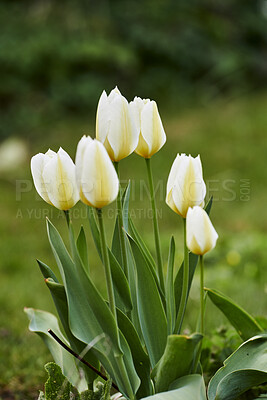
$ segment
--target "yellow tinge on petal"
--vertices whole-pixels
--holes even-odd
[[[31,168],[34,181],[37,190],[41,197],[50,204],[61,210],[67,210],[73,207],[79,199],[78,189],[76,184],[75,169],[75,165],[67,153],[60,147],[58,153],[49,150],[44,154],[41,153],[33,157],[31,163]]]
[[[103,144],[96,140],[85,140],[82,138],[82,143],[85,147],[84,152],[78,151],[80,146],[78,145],[76,159],[76,166],[79,166],[76,173],[80,176],[79,191],[81,201],[90,206],[97,208],[101,208],[111,203],[117,197],[119,184],[118,178],[115,169]]]
[[[203,255],[215,247],[218,235],[213,226],[206,211],[199,207],[200,206],[196,206],[188,209],[186,220],[186,236],[187,246],[189,250],[198,255]]]

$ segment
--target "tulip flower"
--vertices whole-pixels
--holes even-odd
[[[188,209],[186,220],[186,236],[187,248],[195,254],[199,255],[203,255],[215,247],[218,235],[212,224],[208,215],[205,210],[198,206]]]
[[[130,107],[132,111],[135,118],[136,125],[138,128],[139,135],[139,139],[138,144],[135,150],[136,153],[145,158],[149,158],[158,151],[165,144],[166,140],[166,135],[162,123],[158,110],[156,102],[152,100],[148,99],[142,99],[138,97],[134,97],[136,98],[130,103]]]
[[[185,218],[189,207],[198,206],[204,207],[204,200],[206,193],[206,186],[203,179],[202,172],[202,168],[200,156],[194,158],[190,155],[188,156],[184,154],[178,154],[172,165],[167,184],[166,202],[173,211]]]
[[[116,199],[117,195],[118,195],[119,183],[116,171],[103,144],[97,140],[93,140],[89,137],[83,136],[78,144],[75,163],[76,163],[76,173],[78,189],[82,202],[90,206],[97,208],[101,208],[107,205]]]
[[[45,154],[40,153],[32,157],[31,162],[31,170],[35,186],[38,193],[46,202],[61,210],[68,210],[74,206],[79,199],[79,195],[76,183],[75,165],[69,155],[68,155],[61,147],[57,153],[49,149]]]
[[[138,132],[135,121],[126,99],[121,94],[117,87],[115,87],[108,96],[104,90],[98,102],[96,121],[96,138],[103,143],[112,161],[116,161],[117,162],[126,157],[134,151],[138,143]]]

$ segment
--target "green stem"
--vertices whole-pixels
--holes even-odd
[[[125,365],[123,358],[123,356],[119,355],[121,356],[116,357],[117,362],[121,375],[121,377],[124,383],[126,388],[127,394],[130,400],[135,400],[136,398],[133,392],[130,381],[129,382],[129,377],[128,377]]]
[[[64,210],[64,214],[66,218],[66,221],[69,228],[70,220],[70,211],[68,210]]]
[[[205,308],[204,303],[204,262],[203,255],[201,255],[200,258],[200,296],[201,312],[200,331],[200,333],[204,335],[204,311],[205,313],[204,306]]]
[[[182,293],[179,308],[178,314],[175,327],[175,332],[180,333],[184,316],[186,307],[187,297],[188,293],[189,275],[189,254],[188,249],[186,243],[186,220],[185,217],[183,221],[184,223],[184,255],[183,276],[183,280]]]
[[[107,245],[106,242],[104,226],[103,222],[102,209],[97,209],[97,213],[98,217],[100,234],[101,242],[101,247],[105,272],[106,281],[110,308],[113,315],[114,315],[115,321],[117,321],[116,313],[115,300],[113,287],[112,280],[110,264]]]
[[[200,306],[201,304],[200,311],[200,332],[204,337],[204,321],[205,305],[205,301],[204,280],[204,262],[203,255],[200,255],[199,260],[200,258]],[[198,346],[194,366],[192,373],[196,373],[199,361],[200,361],[201,354],[202,348],[202,339]]]
[[[159,275],[160,285],[163,292],[164,293],[165,293],[164,284],[163,269],[162,256],[160,242],[159,229],[158,222],[156,205],[155,200],[155,195],[154,188],[152,171],[150,158],[146,158],[148,159],[145,159],[146,163],[148,177],[150,193],[150,197],[153,217],[154,237],[157,257],[158,277]]]
[[[117,210],[119,229],[119,238],[121,251],[122,261],[122,266],[127,279],[128,276],[128,267],[127,256],[126,245],[125,236],[123,230],[123,222],[122,201],[122,196],[121,185],[119,188],[119,192],[117,198]],[[114,165],[118,176],[119,178],[119,162],[114,162]]]

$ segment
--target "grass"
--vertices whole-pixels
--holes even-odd
[[[266,143],[267,115],[267,94],[230,101],[222,100],[210,106],[180,111],[174,117],[162,116],[168,140],[161,152],[153,157],[152,166],[157,187],[157,198],[161,238],[165,265],[171,232],[175,237],[177,250],[176,263],[177,268],[182,260],[182,221],[165,204],[165,188],[169,170],[177,152],[190,153],[195,156],[200,152],[209,195],[215,195],[211,218],[219,234],[219,240],[216,249],[206,257],[206,285],[224,292],[253,314],[266,316],[267,302],[267,275],[266,266],[267,258],[266,239],[267,221],[265,207],[267,192]],[[45,217],[49,217],[66,238],[64,215],[39,199],[31,182],[29,166],[25,165],[20,170],[1,177],[0,186],[2,200],[0,212],[1,253],[0,330],[1,349],[0,356],[0,399],[12,393],[13,398],[33,399],[37,397],[37,388],[41,389],[45,379],[43,364],[50,360],[50,355],[38,337],[27,331],[28,321],[23,312],[23,306],[30,306],[54,312],[54,308],[34,258],[38,258],[54,268],[55,264],[46,236]],[[148,197],[144,160],[135,154],[121,162],[121,174],[123,182],[132,179],[131,215],[150,248],[154,252],[151,215]],[[76,144],[84,132],[90,133],[90,120],[66,120],[54,124],[48,123],[40,129],[43,137],[30,145],[30,154],[52,147],[55,151],[61,145],[74,157]],[[79,203],[73,211],[76,231],[82,221],[88,234],[88,244],[94,282],[101,285],[102,266],[94,249],[83,205]],[[184,329],[194,329],[194,322],[198,314],[198,271],[192,290]],[[207,327],[215,330],[227,321],[208,303],[207,316]],[[114,205],[103,211],[110,239],[113,225]],[[21,189],[26,187],[26,191],[22,193]]]

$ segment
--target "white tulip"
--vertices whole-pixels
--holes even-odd
[[[198,206],[188,209],[186,220],[186,240],[188,249],[195,254],[199,255],[203,255],[214,248],[218,239],[218,235],[212,224],[208,215],[205,210]]]
[[[38,193],[46,202],[61,210],[67,210],[73,207],[79,199],[78,188],[77,190],[76,179],[75,166],[69,155],[68,155],[61,147],[57,153],[49,149],[45,154],[40,153],[32,157],[31,162],[31,170],[35,186]]]
[[[102,208],[115,200],[118,194],[119,186],[119,182],[117,174],[106,150],[103,144],[97,140],[93,140],[89,137],[83,136],[78,144],[75,163],[76,163],[76,171],[77,183],[81,200],[88,205],[97,208]]]
[[[96,121],[96,139],[103,143],[112,161],[119,161],[126,157],[134,151],[138,143],[138,132],[135,121],[126,99],[121,94],[117,87],[115,87],[108,96],[104,90],[98,102]]]
[[[139,140],[135,152],[145,158],[149,158],[158,151],[165,144],[166,140],[166,135],[162,123],[158,110],[156,102],[152,100],[148,99],[142,99],[136,96],[133,101],[129,104],[135,118],[136,125],[138,128],[139,136]]]
[[[197,205],[203,207],[204,205],[204,200],[206,193],[206,186],[203,179],[202,172],[202,167],[199,155],[195,159],[190,155],[188,156],[184,154],[178,154],[172,165],[167,184],[166,202],[173,210],[184,218],[185,218],[189,207],[192,207]]]

